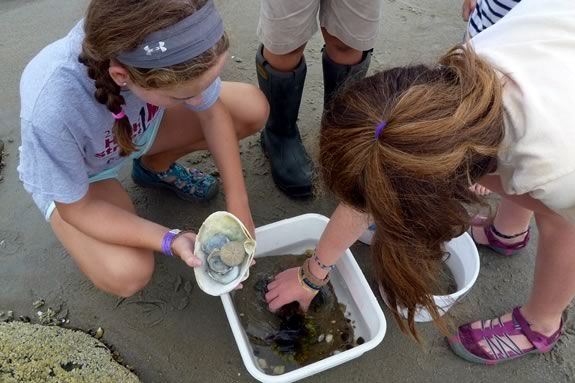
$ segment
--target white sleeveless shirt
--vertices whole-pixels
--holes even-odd
[[[474,37],[471,43],[478,55],[490,63],[504,76],[503,94],[505,111],[505,138],[499,150],[497,172],[501,177],[504,189],[509,194],[528,194],[537,199],[575,224],[575,0],[523,0],[503,18],[494,25]]]

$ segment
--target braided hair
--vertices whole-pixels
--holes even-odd
[[[106,106],[110,112],[117,115],[121,113],[122,107],[125,103],[125,99],[120,93],[121,88],[111,77],[108,72],[109,62],[101,61],[96,61],[80,54],[79,61],[87,67],[88,76],[95,81],[95,97],[98,102]],[[136,147],[132,140],[132,129],[131,124],[127,115],[123,115],[123,117],[115,119],[115,121],[112,132],[115,139],[120,148],[120,155],[125,156],[135,151]]]

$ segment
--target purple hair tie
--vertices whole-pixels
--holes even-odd
[[[386,126],[387,125],[387,121],[383,121],[376,127],[375,132],[375,140],[378,140],[381,133]]]

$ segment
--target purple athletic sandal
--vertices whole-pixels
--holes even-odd
[[[460,326],[457,334],[448,338],[449,345],[456,355],[470,362],[487,365],[494,365],[533,353],[546,353],[552,349],[562,334],[563,328],[563,319],[559,329],[552,335],[547,337],[537,332],[533,331],[517,306],[512,310],[512,320],[503,323],[501,317],[492,320],[490,326],[486,327],[487,321],[481,321],[481,328],[471,329],[471,323]],[[510,337],[515,335],[523,335],[532,343],[532,347],[522,350]],[[485,351],[479,343],[484,340],[491,353]]]
[[[519,251],[526,247],[530,239],[530,228],[523,232],[512,235],[506,235],[499,232],[492,223],[486,224],[489,222],[487,218],[478,216],[473,218],[472,222],[472,226],[482,226],[489,244],[482,244],[477,242],[474,237],[472,228],[469,232],[474,242],[478,245],[487,247],[496,252],[502,255],[509,256],[515,255]],[[509,244],[504,243],[497,238],[512,239],[517,238],[522,236],[526,236],[520,241],[515,243]]]

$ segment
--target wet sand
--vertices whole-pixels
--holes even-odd
[[[69,326],[86,330],[105,329],[103,341],[113,345],[143,382],[253,382],[244,367],[219,299],[208,296],[197,288],[192,271],[177,260],[158,256],[153,280],[142,292],[128,299],[120,300],[97,290],[82,274],[58,242],[19,182],[16,173],[19,139],[19,106],[18,83],[23,66],[46,44],[64,35],[82,14],[88,1],[42,0],[7,0],[0,2],[1,69],[0,74],[0,138],[6,145],[0,195],[0,311],[13,310],[16,316],[25,315],[35,320],[32,303],[41,297],[53,308],[64,303],[68,309]],[[575,324],[572,318],[567,321],[567,333],[552,353],[527,358],[494,368],[472,365],[453,355],[441,334],[429,323],[418,326],[426,343],[418,345],[399,331],[388,310],[384,307],[388,325],[386,336],[380,346],[358,359],[310,378],[308,382],[535,382],[571,382],[575,373]],[[382,32],[374,53],[372,70],[408,63],[429,62],[462,38],[465,27],[460,17],[460,0],[384,0]],[[506,312],[527,299],[531,281],[537,235],[525,253],[508,259],[483,249],[480,274],[476,285],[462,302],[449,313],[450,321],[457,324]],[[282,195],[273,185],[268,165],[261,151],[257,136],[241,142],[242,156],[255,222],[260,225],[308,212],[329,215],[336,204],[325,194],[311,201],[293,201]],[[232,40],[230,54],[242,60],[229,60],[222,77],[227,80],[255,83],[254,55],[258,44],[255,33],[259,4],[257,0],[218,1]],[[121,178],[141,215],[171,227],[197,229],[210,212],[225,208],[223,196],[208,204],[190,204],[160,191],[144,190],[133,184],[126,169]],[[300,116],[300,124],[305,145],[314,153],[322,105],[321,41],[317,35],[307,48],[308,74]],[[358,243],[351,249],[369,280],[373,277],[367,247]],[[187,162],[208,171],[216,170],[207,154],[199,153],[185,158]]]

